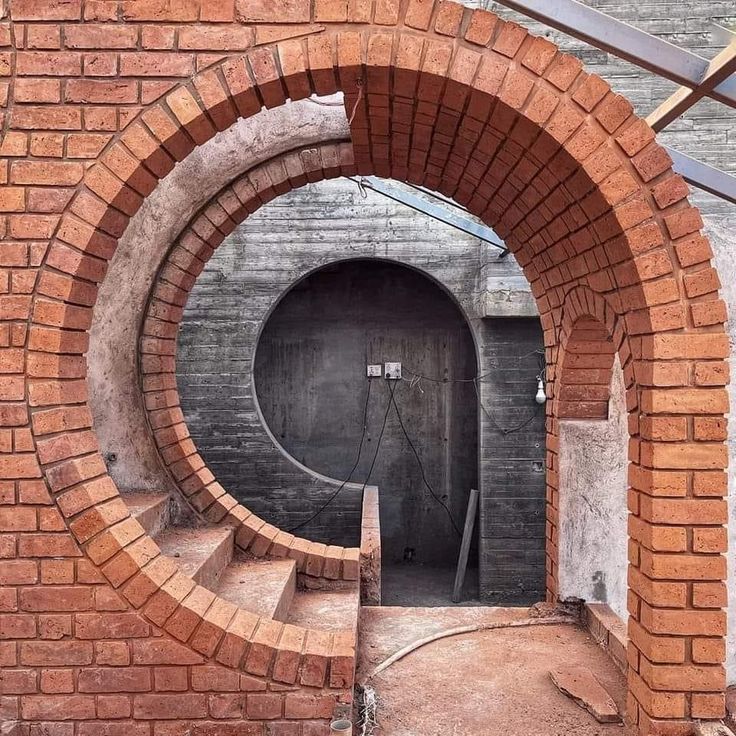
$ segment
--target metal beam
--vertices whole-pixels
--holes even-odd
[[[689,183],[710,193],[736,204],[736,176],[720,170],[673,149],[665,147],[673,161],[673,168],[678,173]]]
[[[456,228],[485,242],[501,250],[505,253],[507,249],[503,242],[493,230],[468,218],[455,213],[444,206],[435,204],[404,190],[392,185],[386,181],[372,176],[358,178],[347,177],[359,186],[367,188],[395,201],[410,207],[432,218]]]
[[[406,185],[425,195],[444,203],[453,208],[461,211],[467,214],[469,214],[465,207],[453,200],[439,193],[414,184],[406,183]]]
[[[708,74],[709,61],[691,52],[645,32],[574,0],[497,0],[500,4],[566,33],[602,50],[624,59],[683,86],[695,89]],[[725,104],[736,107],[736,75],[732,74],[729,78],[719,83],[708,95]]]
[[[735,40],[710,62],[707,73],[698,86],[693,89],[683,86],[666,100],[646,118],[646,122],[658,133],[683,114],[700,100],[711,93],[720,83],[736,72],[736,42]]]

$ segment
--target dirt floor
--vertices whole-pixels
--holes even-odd
[[[631,736],[634,732],[615,724],[603,725],[555,688],[549,677],[550,669],[560,665],[583,664],[590,669],[623,711],[625,700],[625,681],[622,674],[586,631],[573,625],[558,625],[484,631],[440,640],[418,649],[370,680],[379,698],[377,736]],[[405,645],[436,632],[475,623],[526,619],[528,608],[436,608],[365,607],[361,611],[358,681],[362,681],[375,666]]]

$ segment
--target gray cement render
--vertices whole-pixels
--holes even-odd
[[[614,365],[608,419],[604,421],[560,420],[560,478],[559,583],[561,598],[578,597],[590,602],[607,603],[623,621],[627,619],[627,502],[628,430],[623,375],[618,358]]]
[[[346,117],[342,106],[324,106],[302,101],[267,111],[256,117],[241,121],[198,148],[163,180],[132,219],[118,246],[100,290],[92,324],[88,357],[90,398],[97,433],[112,477],[122,489],[154,489],[169,486],[148,430],[139,385],[137,362],[137,343],[141,320],[151,286],[169,248],[197,210],[222,188],[248,169],[283,152],[325,141],[346,139],[349,135]]]

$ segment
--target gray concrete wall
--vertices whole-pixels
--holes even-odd
[[[334,487],[312,484],[300,469],[286,463],[258,417],[250,379],[250,368],[257,335],[274,305],[286,290],[312,270],[343,258],[380,258],[412,266],[431,276],[457,300],[483,353],[484,327],[479,312],[487,272],[517,276],[519,272],[512,259],[497,261],[497,252],[480,247],[477,240],[368,190],[363,196],[356,185],[344,179],[306,187],[274,200],[242,224],[218,250],[196,284],[187,305],[179,341],[179,385],[189,425],[202,454],[231,493],[239,496],[257,512],[288,527],[306,520],[317,505],[334,493]],[[333,538],[337,528],[356,541],[359,505],[354,492],[347,488],[330,508],[301,532],[314,539]],[[510,419],[502,412],[501,422]]]
[[[409,370],[440,379],[474,377],[477,373],[474,340],[463,315],[444,289],[416,271],[388,262],[359,260],[336,263],[308,276],[287,293],[268,319],[259,341],[253,369],[256,392],[263,418],[285,449],[307,467],[334,478],[347,479],[362,449],[352,480],[374,484],[379,487],[383,563],[398,563],[408,556],[417,563],[455,565],[460,541],[445,510],[424,485],[420,467],[399,422],[399,417],[418,453],[431,489],[449,509],[456,527],[462,528],[470,487],[477,487],[477,401],[472,383],[444,383],[426,380],[412,385]],[[247,448],[241,448],[240,463],[227,456],[216,458],[223,467],[219,480],[229,488],[239,488],[249,460]],[[382,378],[367,379],[366,364],[403,363],[404,380],[390,383]],[[189,408],[213,408],[208,396],[186,402]],[[361,441],[366,401],[368,405],[365,437]],[[389,406],[391,389],[399,412]],[[321,506],[310,498],[303,501],[318,510]],[[330,536],[341,534],[341,527],[335,524]],[[381,428],[388,409],[385,431]]]
[[[546,554],[545,406],[536,405],[537,377],[544,365],[544,357],[537,352],[542,346],[542,331],[538,319],[521,318],[483,319],[480,370],[483,377],[483,439],[481,451],[480,544],[480,594],[484,601],[496,604],[531,604],[545,598]]]

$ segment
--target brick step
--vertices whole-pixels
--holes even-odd
[[[232,558],[234,546],[234,533],[230,527],[173,527],[162,532],[156,539],[163,553],[175,559],[183,573],[193,578],[197,583],[212,590],[216,590],[219,577]]]
[[[130,491],[121,494],[126,503],[132,516],[141,524],[150,536],[158,536],[169,524],[172,508],[172,499],[168,493],[145,491]]]
[[[132,491],[122,494],[131,513],[157,542],[164,555],[174,558],[183,573],[239,607],[265,617],[323,631],[356,631],[360,605],[359,586],[322,589],[298,589],[296,560],[283,558],[257,558],[234,551],[234,531],[229,527],[199,526],[171,526],[173,501],[168,493]]]
[[[346,631],[355,632],[357,627],[360,605],[360,596],[359,585],[352,588],[322,589],[315,590],[303,589],[297,590],[288,613],[287,622],[307,628],[330,631]]]
[[[266,617],[285,622],[296,589],[296,564],[294,560],[281,558],[274,559],[256,558],[238,554],[221,574],[217,594],[244,609]]]

